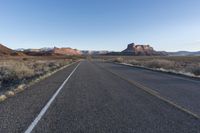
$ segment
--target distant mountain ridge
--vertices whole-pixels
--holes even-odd
[[[51,55],[49,54],[54,54],[69,55],[99,55],[109,53],[109,51],[103,50],[80,50],[69,48],[61,48],[53,47],[55,48],[46,47],[45,48],[35,49],[22,49],[24,48],[17,49],[17,51],[21,51],[25,53],[30,55],[31,54],[33,55],[38,53],[39,54],[46,54],[44,53]]]
[[[193,52],[187,51],[178,51],[176,52],[168,52],[169,56],[200,56],[200,51]]]
[[[109,51],[105,50],[98,50],[100,51],[96,50],[81,50],[81,53],[84,55],[100,55],[109,53]]]
[[[59,48],[55,47],[53,48],[49,48],[33,49],[25,49],[21,48],[16,50],[13,50],[7,47],[2,44],[0,44],[0,56],[24,56],[28,55],[29,56],[45,56],[49,55],[47,56],[58,55],[80,55],[82,54],[81,51],[80,51],[76,49],[68,48]]]
[[[52,48],[52,53],[55,54],[68,55],[81,55],[81,51],[77,50],[78,49],[66,48],[56,48],[55,46],[53,50]]]
[[[48,55],[81,55],[81,52],[79,50],[70,48],[59,48],[55,47],[53,48],[49,48],[33,49],[24,49],[23,52],[24,53],[28,55],[36,56],[40,56],[45,55],[43,56]]]
[[[128,44],[127,48],[124,50],[120,52],[114,52],[103,50],[80,50],[69,48],[70,47],[62,48],[53,47],[51,48],[47,47],[38,49],[25,49],[21,48],[16,50],[13,50],[9,48],[2,44],[0,44],[0,56],[24,56],[28,55],[33,56],[43,56],[50,55],[48,56],[59,55],[120,55],[139,56],[200,56],[200,51],[194,52],[186,51],[170,52],[160,51],[156,51],[149,45],[137,45],[133,43],[129,44]]]

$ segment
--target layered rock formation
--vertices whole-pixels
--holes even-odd
[[[80,55],[81,53],[79,50],[70,48],[59,48],[55,47],[53,48],[49,48],[33,49],[28,49],[23,51],[26,55],[37,56],[45,56],[60,55]]]
[[[55,47],[52,51],[53,54],[68,55],[80,55],[81,53],[79,50],[70,48],[57,48]]]
[[[128,55],[143,56],[147,56],[162,55],[166,55],[166,53],[157,51],[154,50],[153,47],[152,47],[149,45],[136,45],[133,43],[129,44],[128,44],[127,48],[120,53],[124,55]]]

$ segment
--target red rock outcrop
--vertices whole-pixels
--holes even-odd
[[[149,45],[136,45],[133,43],[129,44],[128,44],[127,48],[121,52],[122,54],[127,55],[143,56],[147,56],[160,55],[164,55],[164,53],[156,51]]]
[[[15,52],[11,49],[1,44],[0,45],[0,54],[1,56],[6,55],[10,55]]]
[[[79,50],[70,48],[57,48],[55,47],[52,51],[53,54],[68,55],[80,55],[81,53]]]

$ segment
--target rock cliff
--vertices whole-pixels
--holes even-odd
[[[128,55],[143,56],[149,56],[160,55],[164,55],[167,53],[156,51],[153,49],[154,48],[149,45],[137,45],[133,43],[129,44],[128,44],[127,48],[121,52],[121,54]]]

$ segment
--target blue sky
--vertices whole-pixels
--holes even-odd
[[[141,44],[149,44],[157,50],[174,51],[183,50],[196,51],[200,51],[200,0],[0,0],[0,42],[11,48],[30,48],[51,47],[55,46],[60,47],[70,47],[85,50],[85,49],[92,50],[112,50],[119,51],[124,49],[128,43],[134,42]]]

